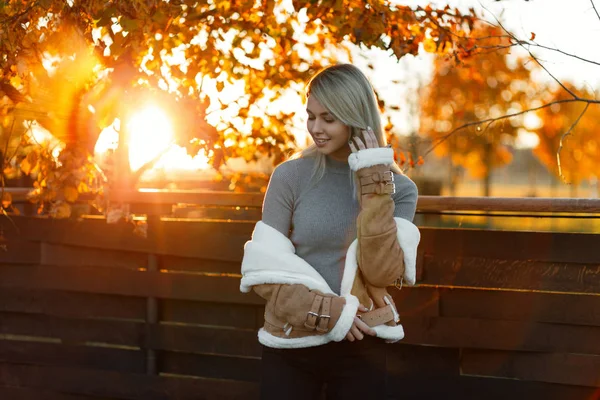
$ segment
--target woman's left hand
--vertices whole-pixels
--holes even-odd
[[[374,148],[378,148],[380,147],[376,136],[372,129],[368,126],[367,130],[361,130],[363,139],[357,136],[350,137],[349,144],[352,152],[355,153],[360,150],[364,150]]]

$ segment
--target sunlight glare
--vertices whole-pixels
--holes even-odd
[[[174,138],[172,125],[164,111],[154,106],[150,106],[134,114],[129,121],[127,125],[129,133],[129,149],[130,165],[132,170],[136,170],[166,151],[172,144]]]

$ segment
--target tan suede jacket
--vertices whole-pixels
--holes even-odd
[[[392,299],[386,288],[402,277],[404,272],[403,250],[400,246],[397,236],[397,227],[394,217],[394,202],[390,195],[394,191],[393,175],[388,165],[379,164],[357,170],[360,210],[357,221],[357,251],[358,269],[352,287],[351,294],[357,297],[360,303],[372,311],[359,315],[368,325],[374,327],[380,325],[396,326],[399,321],[399,317]],[[262,284],[253,286],[253,290],[266,301],[264,330],[274,336],[291,339],[326,334],[331,331],[338,321],[345,303],[345,298],[312,290],[301,284]]]

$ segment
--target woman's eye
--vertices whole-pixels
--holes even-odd
[[[335,121],[335,119],[331,118],[324,118],[325,122],[330,123],[336,122]]]

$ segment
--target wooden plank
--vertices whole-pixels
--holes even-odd
[[[461,211],[476,211],[487,212],[498,211],[523,213],[530,212],[557,213],[600,213],[600,201],[596,199],[549,198],[516,198],[494,197],[465,197],[443,196],[419,196],[417,207],[418,212]]]
[[[442,256],[425,256],[424,265],[424,278],[420,283],[432,285],[442,285],[456,287],[474,287],[496,289],[512,289],[582,293],[600,293],[600,264],[589,264],[559,263],[524,260],[513,260],[476,257],[467,257],[449,258],[446,254]]]
[[[76,343],[95,342],[136,347],[143,344],[145,327],[143,323],[139,323],[123,321],[91,319],[77,319],[30,314],[6,313],[0,313],[0,333],[11,335],[20,335],[60,339],[67,343]]]
[[[162,350],[184,351],[197,353],[231,355],[235,356],[256,357],[260,356],[260,347],[255,329],[246,329],[216,328],[193,326],[137,323],[133,322],[89,319],[76,319],[38,315],[0,313],[0,334],[61,339],[63,343],[74,344],[97,343]]]
[[[495,349],[500,350],[520,350],[575,353],[600,355],[600,328],[592,326],[580,326],[559,324],[512,321],[491,320],[466,318],[427,317],[423,318],[415,317],[402,317],[401,321],[406,335],[402,343],[412,344],[433,345],[446,347]]]
[[[440,316],[439,303],[440,293],[441,289],[422,287],[411,287],[405,286],[398,290],[394,287],[390,287],[388,291],[394,299],[398,311],[401,316]]]
[[[257,382],[260,380],[260,358],[243,358],[208,355],[189,354],[170,352],[163,352],[161,355],[160,370],[166,373],[194,376],[219,379],[224,379],[240,381]]]
[[[119,251],[108,251],[91,247],[68,246],[64,245],[47,243],[41,243],[41,259],[38,263],[49,265],[88,266],[92,266],[135,269],[147,267],[148,254],[142,253]]]
[[[502,291],[447,289],[441,296],[440,304],[442,316],[481,319],[493,319],[561,323],[579,325],[587,325],[600,326],[600,296],[545,293],[508,292]]]
[[[3,265],[0,269],[0,288],[11,287],[19,287],[36,289],[59,290],[97,293],[130,296],[196,300],[243,304],[264,304],[264,300],[253,293],[241,293],[239,289],[240,278],[233,276],[218,276],[194,274],[154,272],[88,267],[25,265]]]
[[[446,259],[461,258],[485,258],[505,260],[528,260],[557,263],[577,263],[600,264],[600,252],[596,251],[600,240],[600,236],[596,234],[573,233],[500,231],[471,229],[445,229],[420,227],[421,239],[419,248],[425,255],[435,257],[442,256]]]
[[[88,218],[78,221],[25,217],[15,217],[15,222],[22,237],[26,237],[30,240],[56,244],[135,252],[170,255],[227,261],[241,261],[244,243],[250,239],[255,222],[196,221],[192,223],[176,219],[161,219],[149,230],[147,239],[133,234],[133,225],[123,222],[108,225],[103,218]],[[16,234],[15,227],[8,227],[7,235]]]
[[[0,263],[10,263],[17,264],[15,263],[34,264],[40,262],[40,243],[31,241],[14,239],[9,235],[7,233],[8,239],[4,244],[6,249],[0,247]]]
[[[146,347],[162,350],[172,350],[174,351],[249,357],[260,357],[261,349],[257,336],[256,330],[243,330],[201,327],[174,325],[162,325],[149,325],[147,334],[144,345]]]
[[[51,392],[28,389],[29,388],[5,387],[0,387],[0,399],[13,400],[112,400],[107,398],[92,397],[86,396],[63,394],[55,392]]]
[[[459,349],[428,346],[409,345],[401,342],[386,346],[387,356],[387,369],[389,377],[392,380],[408,376],[417,377],[458,376],[460,372],[460,360]]]
[[[261,306],[245,305],[225,304],[176,300],[164,300],[159,303],[159,320],[167,322],[173,322],[225,327],[234,327],[246,329],[258,329],[256,314],[262,314],[265,308]]]
[[[435,376],[418,376],[408,375],[404,377],[396,377],[388,380],[388,400],[421,399],[436,399],[440,398],[456,400],[471,399],[500,400],[514,399],[575,400],[599,400],[600,393],[594,388],[538,382],[467,376],[451,377]]]
[[[461,366],[463,374],[472,375],[508,378],[583,386],[600,387],[600,356],[579,354],[539,353],[513,352],[463,349]]]
[[[241,268],[241,260],[231,261],[224,261],[172,256],[168,255],[164,255],[160,257],[160,267],[162,270],[175,271],[200,272],[223,273],[231,273],[240,274]]]
[[[264,196],[262,193],[238,193],[221,191],[203,190],[202,191],[196,190],[192,191],[176,190],[163,191],[154,189],[150,191],[117,191],[111,192],[111,199],[121,202],[130,203],[163,204],[173,204],[177,203],[225,206],[238,206],[261,207]]]
[[[201,398],[206,400],[219,399],[258,399],[258,387],[256,383],[223,380],[203,379],[187,379],[171,377],[152,376],[104,371],[54,367],[15,365],[0,363],[0,385],[64,392],[83,395],[99,396],[122,400],[168,400],[172,399],[189,400]]]
[[[141,373],[145,372],[145,359],[143,351],[130,350],[93,346],[75,346],[47,343],[31,342],[12,340],[0,340],[0,362],[6,362],[22,364],[33,364],[55,366],[110,370],[126,372]]]
[[[206,221],[190,223],[190,221],[162,219],[149,233],[149,239],[155,242],[155,254],[166,254],[214,260],[242,262],[244,244],[251,238],[251,234],[255,224],[254,222],[230,222]]]
[[[146,302],[143,297],[133,297],[87,293],[68,292],[64,291],[38,290],[22,288],[7,287],[0,290],[0,311],[6,312],[39,313],[48,315],[78,318],[117,318],[137,320],[145,320]]]

